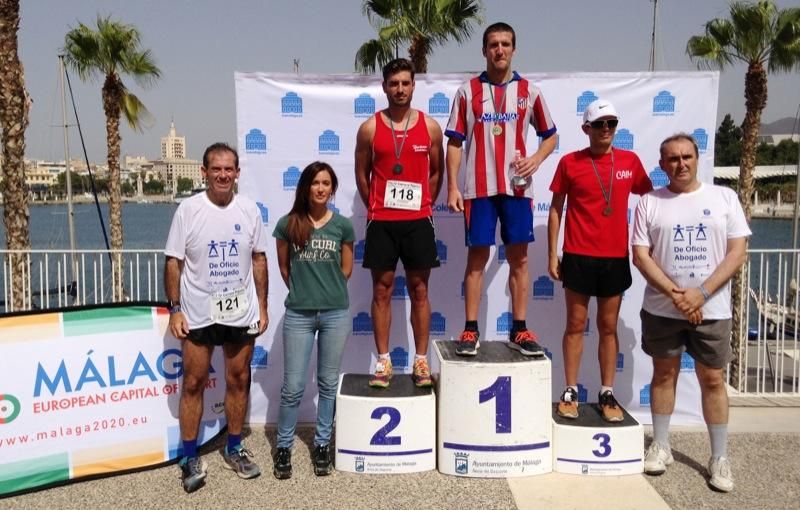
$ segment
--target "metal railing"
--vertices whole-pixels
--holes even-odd
[[[800,281],[800,251],[785,249],[749,250],[742,290],[745,294],[746,304],[739,324],[733,324],[743,333],[739,348],[737,372],[728,371],[728,384],[742,396],[749,395],[781,397],[800,397],[800,343],[798,339],[798,306],[800,302],[800,291],[797,286]]]
[[[24,251],[0,250],[0,281],[2,285],[0,313],[39,309],[44,310],[79,305],[143,300],[156,301],[165,299],[163,292],[164,255],[162,250],[122,250],[109,252],[105,250],[30,250]],[[800,281],[800,251],[786,250],[749,250],[742,290],[746,293],[745,309],[738,324],[733,325],[744,333],[739,346],[738,369],[727,371],[727,383],[741,396],[800,396],[800,333],[797,322],[800,289],[791,283]],[[14,267],[21,267],[21,287],[14,284]],[[22,257],[21,263],[13,265],[11,257]],[[16,308],[14,302],[22,302]]]
[[[6,313],[17,311],[60,308],[70,306],[144,300],[155,301],[163,297],[162,277],[164,262],[163,250],[74,250],[33,250],[0,250],[0,269],[2,285],[0,312]]]

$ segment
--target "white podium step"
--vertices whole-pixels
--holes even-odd
[[[616,423],[610,423],[603,420],[598,405],[594,403],[579,405],[579,418],[571,419],[560,417],[556,412],[557,404],[553,404],[552,411],[553,433],[553,458],[554,470],[561,473],[590,475],[619,475],[638,474],[643,472],[643,451],[644,447],[643,428],[628,412],[623,409],[624,421]]]
[[[445,474],[473,477],[513,477],[547,473],[552,470],[551,431],[551,365],[547,357],[537,358],[527,357],[508,347],[506,342],[483,342],[476,357],[462,357],[455,354],[455,342],[434,341],[434,348],[440,364],[440,375],[437,382],[438,408],[438,470]]]
[[[359,473],[380,474],[408,473],[432,470],[436,465],[435,449],[436,439],[436,398],[431,388],[417,388],[413,383],[410,375],[394,375],[388,389],[369,388],[368,383],[371,376],[366,374],[342,374],[336,404],[336,447],[335,466],[337,470]]]

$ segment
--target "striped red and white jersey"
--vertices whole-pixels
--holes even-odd
[[[464,199],[487,197],[501,194],[518,195],[510,184],[509,166],[518,151],[523,158],[529,155],[525,145],[529,125],[533,125],[538,136],[546,138],[555,134],[556,128],[540,89],[514,71],[508,83],[497,85],[489,83],[488,74],[484,72],[460,87],[455,96],[445,135],[465,142],[466,168],[465,185],[462,194]],[[533,185],[524,190],[524,196],[533,198]]]

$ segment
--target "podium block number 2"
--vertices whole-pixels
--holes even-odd
[[[479,403],[483,403],[495,399],[495,430],[497,434],[507,433],[511,433],[511,376],[499,376],[490,386],[479,391]]]
[[[378,407],[372,412],[371,417],[374,420],[381,420],[385,414],[389,416],[389,421],[374,434],[370,441],[370,445],[397,445],[401,444],[401,436],[389,436],[388,434],[398,426],[401,420],[401,415],[398,409],[391,407]]]

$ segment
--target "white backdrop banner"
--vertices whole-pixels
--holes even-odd
[[[340,183],[333,207],[354,222],[357,239],[355,247],[356,265],[349,286],[353,329],[341,369],[346,372],[365,373],[373,369],[375,358],[370,314],[371,282],[369,271],[362,268],[366,211],[357,194],[354,176],[354,153],[357,128],[363,121],[387,105],[378,76],[236,73],[237,138],[242,168],[239,191],[258,202],[266,229],[271,234],[279,217],[290,210],[300,172],[310,161],[323,160],[336,170]],[[558,129],[559,144],[535,176],[535,238],[529,249],[531,285],[527,325],[537,333],[553,364],[553,400],[557,399],[564,386],[561,341],[565,320],[564,291],[547,274],[546,224],[551,194],[548,188],[561,156],[589,145],[580,127],[582,112],[591,101],[600,97],[614,102],[621,119],[613,144],[637,152],[656,187],[664,186],[668,179],[658,164],[658,147],[662,139],[679,131],[693,133],[700,147],[700,178],[708,183],[713,181],[713,154],[719,74],[715,72],[647,73],[521,73],[541,88]],[[447,211],[445,187],[433,206],[441,268],[432,270],[429,293],[432,306],[431,339],[453,339],[461,333],[464,318],[462,281],[466,258],[462,215]],[[280,278],[273,243],[268,253],[271,278],[269,298],[271,323],[266,333],[259,338],[253,364],[253,386],[249,422],[276,422],[282,376],[282,322],[286,289]],[[634,284],[625,294],[618,328],[620,344],[615,391],[617,398],[639,421],[650,423],[649,403],[650,359],[641,351],[639,314],[645,282],[634,268]],[[482,340],[507,340],[511,323],[510,300],[507,285],[508,270],[502,245],[494,250],[486,268],[479,320]],[[457,86],[472,77],[466,73],[417,75],[413,106],[439,121],[444,129]],[[410,372],[415,347],[408,317],[410,308],[401,265],[396,274],[390,349],[395,371]],[[698,387],[693,372],[693,360],[687,356],[682,362],[683,376],[679,379],[677,404],[673,423],[687,424],[702,422]],[[580,398],[595,401],[600,385],[593,301],[580,374]],[[303,421],[315,420],[316,381],[312,365],[300,416]],[[531,152],[539,142],[532,128],[527,143]],[[629,224],[639,197],[631,197],[628,212]],[[434,356],[430,356],[433,372],[439,371]]]

